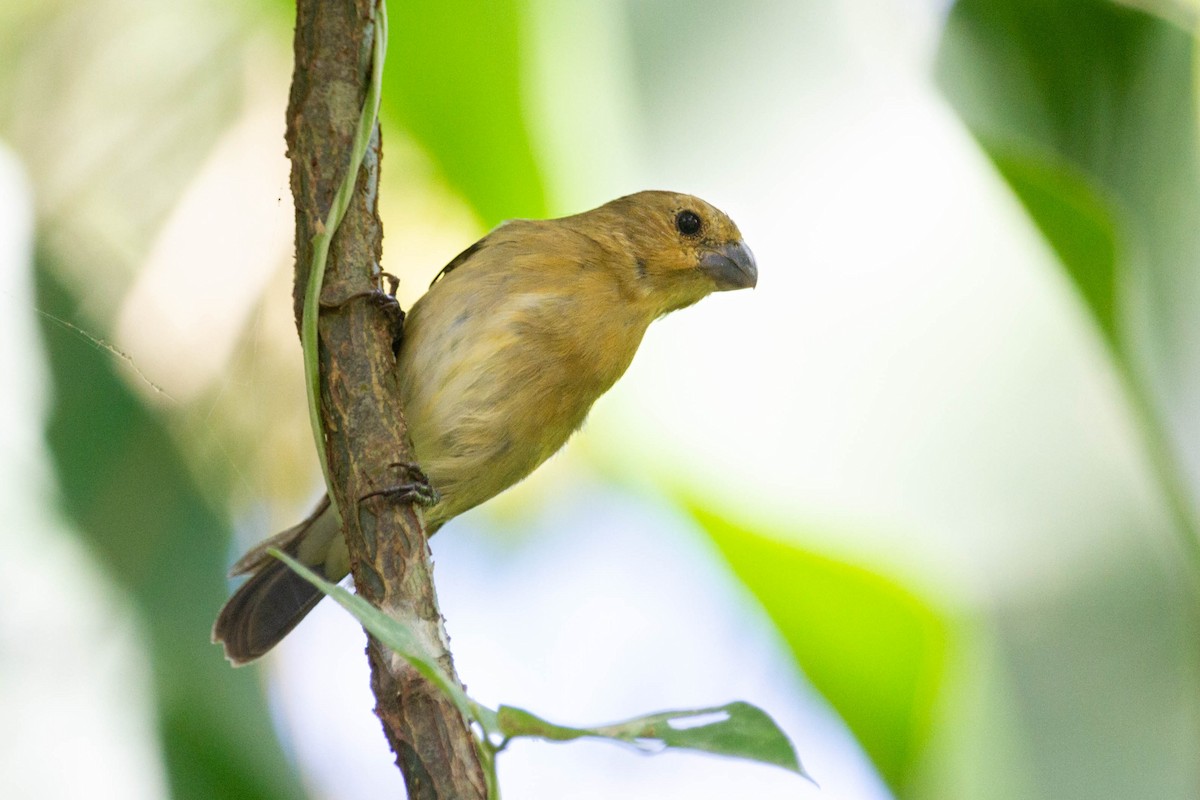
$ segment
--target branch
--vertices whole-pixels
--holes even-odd
[[[322,299],[334,306],[321,312],[318,327],[322,425],[325,438],[330,488],[340,512],[359,595],[419,635],[446,672],[457,682],[432,581],[432,569],[422,519],[411,506],[382,491],[408,479],[395,465],[412,460],[394,369],[391,318],[368,295],[378,290],[382,230],[376,209],[380,155],[379,132],[375,126],[346,212],[330,243]],[[287,140],[296,213],[295,313],[300,326],[316,237],[324,231],[329,209],[350,161],[351,146],[370,82],[376,11],[372,0],[345,2],[298,0],[294,73],[288,112]],[[485,786],[474,736],[455,704],[372,636],[367,647],[377,712],[404,776],[411,800],[483,799]]]

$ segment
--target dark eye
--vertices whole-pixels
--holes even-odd
[[[695,235],[700,231],[702,224],[700,217],[694,212],[690,210],[683,210],[676,215],[675,222],[677,228],[682,235],[691,236]]]

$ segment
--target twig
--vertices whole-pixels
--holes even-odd
[[[428,547],[420,514],[384,490],[398,481],[394,463],[412,461],[395,379],[390,320],[378,305],[365,300],[353,300],[319,313],[320,436],[324,437],[328,463],[327,479],[341,515],[359,595],[420,634],[448,674],[455,677],[432,581]],[[325,246],[320,240],[351,158],[353,142],[371,82],[374,37],[382,33],[373,0],[332,3],[319,0],[299,0],[294,48],[296,61],[288,113],[287,138],[296,211],[295,312],[301,329],[315,248]],[[483,799],[486,787],[473,735],[459,709],[414,670],[371,638],[368,646],[376,708],[413,800]],[[378,126],[372,131],[345,214],[329,242],[324,284],[327,296],[357,298],[378,288],[382,229],[376,210],[380,151]]]

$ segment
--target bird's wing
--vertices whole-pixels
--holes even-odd
[[[461,266],[497,240],[496,234],[504,227],[510,225],[512,221],[504,221],[483,237],[469,246],[457,255],[441,269],[430,283],[430,288],[446,274]]]

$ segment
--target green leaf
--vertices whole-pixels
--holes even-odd
[[[388,3],[390,24],[381,113],[386,157],[389,132],[399,126],[428,154],[444,181],[470,204],[487,228],[513,217],[545,217],[546,211],[545,186],[525,115],[524,90],[527,46],[525,31],[530,7],[518,0],[461,0],[452,3],[435,0],[406,0]],[[266,4],[280,20],[294,21],[295,4],[289,0],[266,0]]]
[[[1200,260],[1200,140],[1195,103],[1195,38],[1189,31],[1138,10],[1099,0],[960,0],[949,16],[938,59],[938,78],[947,97],[999,168],[1057,253],[1107,342],[1167,507],[1193,589],[1200,595],[1200,513],[1180,455],[1189,445],[1173,441],[1168,419],[1190,417],[1197,401],[1191,369],[1200,353],[1195,331],[1200,292],[1195,266]]]
[[[762,605],[783,636],[804,673],[841,716],[889,785],[897,790],[908,782],[930,733],[934,707],[946,657],[947,634],[943,620],[916,596],[880,575],[803,550],[782,540],[757,535],[695,506],[691,511],[714,541],[734,571]]]
[[[267,551],[350,612],[373,636],[407,661],[416,670],[452,700],[461,712],[469,719],[483,723],[474,712],[475,705],[459,685],[442,670],[435,657],[412,630],[346,589],[323,579],[303,564],[274,547]]]
[[[407,661],[451,699],[467,718],[478,723],[488,736],[500,735],[506,739],[521,736],[536,737],[556,741],[568,741],[583,737],[607,738],[646,747],[656,745],[668,748],[690,749],[773,764],[807,777],[788,738],[764,711],[745,702],[734,702],[725,706],[693,710],[662,712],[618,723],[590,728],[570,728],[550,723],[524,710],[502,705],[497,712],[478,705],[468,697],[459,685],[443,672],[436,660],[413,631],[344,588],[323,579],[301,563],[275,548],[268,551],[346,609],[374,636]]]
[[[1169,642],[1194,640],[1194,634],[1158,634],[1158,624],[1194,629],[1200,534],[1195,487],[1179,454],[1195,452],[1187,421],[1195,418],[1200,296],[1200,160],[1194,19],[1186,30],[1128,6],[1167,8],[1172,4],[1114,3],[1097,0],[958,0],[949,17],[938,56],[937,77],[947,98],[1003,175],[1054,249],[1104,335],[1180,544],[1193,591],[1176,610],[1175,588],[1156,565],[1143,564],[1147,552],[1126,542],[1118,562],[1078,575],[1046,596],[1019,597],[996,612],[1003,649],[995,670],[1004,675],[1003,708],[993,714],[1020,737],[1017,755],[996,754],[994,731],[987,731],[988,759],[1003,774],[1010,765],[1024,772],[1041,797],[1195,797],[1195,772],[1190,759],[1176,755],[1180,732],[1167,721],[1180,709],[1195,707],[1195,690],[1173,689],[1178,675],[1194,672],[1194,648],[1170,649]],[[1062,240],[1087,230],[1090,201],[1075,202],[1083,185],[1104,201],[1113,243],[1111,264],[1102,249],[1062,247]],[[1121,725],[1089,724],[1085,716],[1098,707]],[[1112,650],[1121,629],[1139,640]],[[1135,534],[1156,536],[1158,525],[1141,525]],[[959,716],[987,717],[975,706]],[[1172,711],[1161,711],[1165,696],[1173,696]],[[1124,653],[1136,653],[1135,664],[1122,662]],[[962,747],[979,752],[978,741]]]
[[[1190,273],[1200,257],[1200,230],[1194,221],[1200,212],[1200,174],[1193,86],[1193,39],[1185,30],[1140,11],[1100,0],[960,0],[950,14],[938,58],[938,80],[947,97],[1000,170],[1056,252],[1101,329],[1126,367],[1133,353],[1141,350],[1168,362],[1185,356],[1167,336],[1171,329],[1185,330],[1194,324],[1195,297],[1180,291],[1180,275]],[[1141,293],[1139,313],[1132,302],[1131,287]]]
[[[524,117],[522,98],[522,49],[523,5],[515,0],[466,0],[451,3],[440,0],[408,0],[391,4],[390,44],[383,97],[385,117],[401,123],[432,157],[446,180],[472,204],[487,227],[511,217],[539,217],[545,215],[544,187]]]
[[[1117,311],[1117,268],[1116,221],[1109,204],[1086,176],[1065,162],[1039,158],[1028,153],[1009,152],[998,146],[990,149],[995,165],[1022,203],[1066,270],[1113,352],[1119,352],[1121,341]]]
[[[561,742],[586,737],[610,739],[653,751],[659,749],[687,749],[750,760],[782,767],[805,777],[809,777],[802,767],[791,742],[770,716],[757,707],[745,702],[734,702],[720,707],[660,712],[616,723],[584,728],[567,727],[551,723],[525,710],[502,705],[498,712],[499,727],[505,738],[532,737]]]

